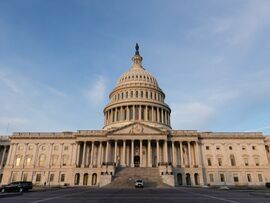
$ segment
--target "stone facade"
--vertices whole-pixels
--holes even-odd
[[[48,133],[38,133],[18,132],[9,137],[3,137],[0,141],[1,180],[2,184],[20,180],[27,180],[39,185],[64,185],[79,186],[83,185],[94,186],[104,186],[112,182],[117,168],[136,167],[154,167],[158,169],[163,182],[171,186],[185,185],[263,185],[270,180],[270,138],[258,132],[250,133],[233,133],[199,132],[195,130],[172,130],[170,124],[170,116],[171,110],[165,102],[165,95],[159,87],[155,78],[142,67],[142,59],[137,48],[133,59],[133,66],[119,78],[115,87],[109,95],[110,100],[108,105],[104,108],[104,128],[100,130],[80,130],[76,132]]]

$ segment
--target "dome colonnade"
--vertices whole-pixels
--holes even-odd
[[[170,116],[171,110],[168,105],[164,102],[165,98],[165,94],[163,92],[159,87],[156,79],[148,72],[143,68],[142,63],[142,59],[138,50],[139,48],[136,44],[136,50],[135,54],[132,59],[133,63],[132,67],[119,78],[115,87],[110,94],[109,97],[110,100],[108,105],[104,109],[104,129],[108,129],[123,126],[135,121],[139,121],[143,123],[146,123],[152,126],[166,128],[171,130]]]

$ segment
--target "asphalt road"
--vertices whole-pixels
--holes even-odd
[[[119,202],[138,203],[145,202],[149,203],[178,202],[176,203],[182,202],[195,203],[204,202],[210,203],[215,202],[219,203],[223,202],[230,203],[270,203],[270,190],[266,191],[250,190],[241,191],[233,190],[225,190],[198,188],[183,188],[161,189],[154,188],[136,189],[113,189],[105,188],[107,189],[87,188],[67,188],[48,191],[38,191],[25,193],[21,194],[15,193],[0,195],[0,202],[14,202],[18,203],[29,202],[36,203],[43,202],[68,203],[87,202],[110,203]]]

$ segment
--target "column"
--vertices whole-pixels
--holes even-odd
[[[98,154],[99,160],[99,164],[98,162],[99,168],[102,164],[102,150],[101,152],[102,148],[102,141],[100,141],[99,146],[99,150]]]
[[[16,144],[13,145],[15,146],[11,147],[15,149],[12,151],[15,151],[11,154],[10,161],[13,168],[14,165],[14,161],[16,156],[16,152],[18,144],[17,142]]]
[[[93,167],[94,161],[93,157],[94,155],[94,143],[92,140],[91,145],[91,156],[90,154],[91,157],[90,166]]]
[[[82,162],[82,166],[84,169],[85,165],[85,155],[86,145],[86,141],[84,141],[83,151]]]
[[[139,104],[139,120],[141,120],[142,108],[141,104],[140,106]]]
[[[109,152],[108,154],[109,150],[108,147],[109,149],[109,141],[107,141],[106,146],[106,155],[105,159],[106,157],[105,162],[108,163],[109,157]]]
[[[189,167],[191,167],[191,153],[190,146],[190,142],[188,142],[188,162],[189,160],[188,164],[189,162]]]
[[[119,109],[115,108],[114,115],[114,120],[116,123],[117,119],[117,114],[118,110]]]
[[[49,161],[49,169],[51,166],[51,159],[52,155],[53,143],[50,143],[50,148]]]
[[[38,143],[36,143],[35,146],[35,151],[33,159],[33,167],[35,168],[36,167],[36,163],[38,152]]]
[[[13,144],[11,144],[9,148],[9,150],[6,164],[9,165],[11,164],[9,164],[11,155],[13,150]]]
[[[131,140],[131,167],[134,167],[134,140]]]
[[[124,167],[125,165],[126,167],[126,140],[123,140],[123,163],[122,161]]]
[[[196,164],[199,168],[200,165],[199,160],[199,144],[200,143],[196,142]]]
[[[148,106],[146,104],[145,111],[145,120],[148,121]]]
[[[132,119],[134,122],[135,118],[135,105],[132,106],[133,110],[133,119]]]
[[[151,115],[152,114],[151,122],[154,122],[154,110],[153,109],[154,109],[152,105],[152,109]]]
[[[63,152],[63,147],[64,143],[61,143],[60,146],[61,146],[60,157],[60,169],[62,166],[62,162],[63,158],[62,160]]]
[[[174,141],[170,142],[172,143],[172,165],[174,168],[175,164],[175,152]]]
[[[117,140],[115,140],[115,146],[114,157],[114,161],[116,165],[117,163]]]
[[[157,166],[158,166],[160,161],[159,156],[160,152],[159,154],[159,140],[157,140],[156,143],[157,159]]]
[[[161,113],[161,118],[163,124],[164,122],[164,110],[162,108]]]
[[[120,110],[120,121],[123,121],[124,120],[123,117],[124,119],[123,114],[123,107],[121,105]]]
[[[160,108],[157,107],[157,122],[160,123],[161,122],[160,119]]]
[[[143,159],[142,146],[142,141],[144,140],[140,140],[140,167],[142,167],[143,163]]]
[[[129,107],[128,105],[126,109],[127,111],[127,119],[125,120],[129,121],[130,119],[130,112]]]
[[[165,109],[164,114],[165,117],[164,118],[164,122],[167,126],[167,111]]]
[[[168,160],[168,147],[167,140],[164,140],[164,151],[165,149],[164,154],[165,158],[164,156],[164,162],[166,162],[167,164]]]
[[[180,163],[182,169],[184,166],[183,159],[183,155],[182,142],[181,141],[179,142],[180,146]]]
[[[6,151],[6,148],[8,147],[4,146],[4,147],[3,151],[4,149],[3,154],[1,160],[1,164],[0,168],[2,169],[3,167],[4,159]]]
[[[79,142],[77,142],[77,146],[76,159],[76,167],[78,167],[80,163],[79,160],[80,162],[80,146]]]
[[[71,156],[70,160],[70,164],[68,165],[72,166],[73,164],[73,160],[74,156],[73,158],[74,150],[74,145],[76,144],[72,143],[71,146],[71,154],[70,158]]]
[[[151,151],[151,140],[148,140],[148,167],[152,167],[151,158],[152,158],[151,154],[152,156]]]

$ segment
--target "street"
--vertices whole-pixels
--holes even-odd
[[[164,189],[154,188],[136,189],[132,189],[88,188],[81,188],[68,188],[45,191],[34,191],[21,194],[17,193],[11,193],[1,194],[0,198],[0,202],[14,202],[22,203],[29,202],[33,203],[44,202],[57,202],[61,203],[66,202],[94,202],[103,203],[126,202],[131,203],[140,202],[153,202],[157,203],[166,202],[190,202],[194,203],[205,202],[209,203],[214,202],[243,203],[250,203],[254,202],[259,203],[270,203],[270,195],[269,197],[270,190],[226,190],[199,188],[184,188],[184,187]]]

